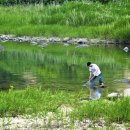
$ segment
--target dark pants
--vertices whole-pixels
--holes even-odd
[[[95,87],[95,79],[98,77],[99,85],[101,85],[103,83],[102,78],[102,74],[100,74],[97,76],[95,76],[90,79],[90,87],[93,88]]]

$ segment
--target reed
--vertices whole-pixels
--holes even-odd
[[[0,33],[11,34],[19,35],[52,36],[58,36],[63,37],[67,36],[72,37],[76,37],[101,38],[105,39],[105,38],[109,39],[113,38],[118,39],[118,38],[122,39],[126,39],[129,38],[129,24],[130,20],[129,15],[129,10],[128,6],[130,2],[121,0],[117,2],[108,2],[110,3],[104,5],[100,3],[96,2],[95,3],[87,1],[87,2],[81,1],[83,2],[66,2],[62,5],[50,5],[46,6],[42,5],[35,5],[37,6],[31,5],[25,6],[19,5],[7,7],[0,7],[0,29],[1,27]]]

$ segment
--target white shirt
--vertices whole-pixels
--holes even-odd
[[[91,63],[92,67],[89,67],[89,71],[93,73],[92,74],[95,76],[99,76],[97,75],[101,74],[101,72],[99,68],[96,64],[92,64]]]

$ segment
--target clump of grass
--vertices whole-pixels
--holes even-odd
[[[87,102],[83,105],[80,106],[76,108],[72,115],[73,118],[77,118],[81,120],[85,118],[89,118],[93,120],[99,119],[100,118],[104,118],[107,122],[111,123],[112,122],[129,121],[130,119],[130,113],[129,115],[130,107],[129,109],[130,102],[130,98],[126,97],[127,98],[118,99],[115,101],[104,100],[104,99],[97,101]]]
[[[9,91],[7,92],[1,91],[0,94],[0,114],[1,116],[5,116],[7,114],[11,116],[21,114],[26,114],[30,115],[34,114],[43,113],[43,114],[49,112],[56,112],[58,107],[62,104],[74,104],[74,96],[76,96],[72,94],[72,95],[66,92],[62,91],[57,91],[53,92],[50,90],[42,90],[39,86],[39,88],[32,87],[28,87],[24,89],[26,90],[17,90],[9,89]]]

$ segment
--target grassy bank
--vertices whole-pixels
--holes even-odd
[[[107,4],[95,3],[87,1],[88,2],[69,2],[65,3],[62,5],[55,5],[57,6],[52,5],[48,6],[40,5],[33,6],[33,5],[24,6],[16,5],[18,6],[6,7],[0,7],[0,33],[8,34],[23,35],[44,36],[75,37],[84,37],[93,38],[112,39],[110,38],[119,39],[128,39],[130,35],[130,24],[129,8],[130,2],[127,0],[121,0],[114,2],[110,2]]]
[[[115,122],[124,121],[126,122],[130,120],[130,112],[129,114],[130,109],[129,104],[130,106],[130,98],[127,98],[119,99],[115,101],[111,101],[102,99],[98,101],[92,101],[84,103],[81,103],[80,100],[81,97],[87,95],[82,90],[78,93],[69,92],[65,91],[56,91],[46,90],[42,90],[39,88],[34,88],[28,87],[24,90],[22,90],[14,91],[12,86],[8,92],[0,92],[0,115],[3,116],[15,116],[25,114],[36,115],[39,113],[42,115],[46,114],[47,112],[51,112],[58,113],[58,109],[61,105],[65,105],[71,107],[73,111],[70,115],[71,119],[74,120],[79,119],[81,120],[85,118],[89,118],[93,120],[96,119],[101,118],[103,117],[106,121],[111,122]]]
[[[52,92],[51,90],[47,90],[43,91],[39,88],[34,88],[28,87],[24,90],[13,90],[13,86],[11,86],[9,91],[7,92],[0,92],[1,93],[0,96],[1,97],[0,100],[1,105],[0,106],[0,115],[3,116],[7,115],[10,116],[15,116],[23,114],[29,114],[31,115],[41,113],[41,116],[43,113],[43,115],[48,112],[56,112],[57,108],[62,104],[71,104],[73,107],[74,103],[74,100],[76,100],[75,95],[76,97],[76,95],[63,92],[58,91]]]

